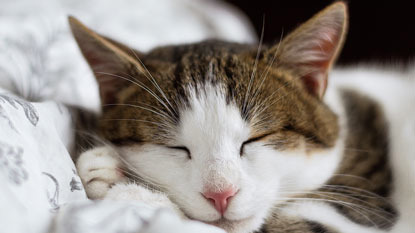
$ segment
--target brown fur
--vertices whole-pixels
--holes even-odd
[[[342,161],[334,176],[327,183],[328,187],[323,187],[314,194],[300,196],[303,198],[311,198],[323,200],[329,200],[328,204],[334,206],[338,211],[351,220],[355,222],[363,225],[376,227],[382,229],[388,229],[394,224],[397,218],[397,214],[393,206],[389,197],[392,183],[391,169],[388,160],[388,149],[387,126],[382,109],[372,100],[365,96],[350,90],[343,90],[343,97],[346,108],[348,131],[345,149]],[[295,219],[280,214],[277,208],[269,218],[261,232],[313,232],[305,220]],[[327,228],[321,232],[328,233],[336,232]],[[339,201],[345,204],[334,203]]]
[[[322,225],[316,222],[308,221],[301,218],[290,216],[286,216],[279,214],[279,210],[274,210],[269,218],[271,220],[264,224],[261,230],[257,231],[257,233],[336,233],[338,232],[326,226],[322,226]]]
[[[250,114],[250,109],[244,110],[244,99],[248,86],[254,60],[253,56],[249,56],[254,50],[249,51],[243,45],[236,45],[215,41],[209,41],[198,44],[169,48],[163,53],[157,50],[155,54],[151,53],[141,59],[162,89],[171,103],[180,102],[186,105],[186,86],[197,86],[202,92],[205,82],[210,82],[218,85],[223,83],[229,100],[237,103],[244,117],[254,126],[259,120],[262,126],[254,128],[257,134],[265,132],[276,132],[275,137],[269,137],[271,143],[275,139],[283,137],[288,140],[284,135],[291,135],[296,138],[301,135],[313,142],[326,146],[332,146],[337,136],[337,120],[335,115],[323,104],[316,98],[304,91],[304,87],[288,72],[270,69],[267,77],[261,87],[253,90],[258,93],[254,99],[250,99],[254,104],[247,108],[253,108],[260,103],[264,103],[264,110],[255,120]],[[106,138],[112,141],[132,140],[137,141],[152,141],[156,139],[148,136],[157,136],[157,143],[167,143],[162,140],[163,128],[155,127],[150,123],[131,121],[113,121],[109,119],[136,119],[152,121],[157,120],[157,116],[149,111],[129,106],[109,106],[104,108],[103,117],[101,127]],[[118,94],[119,103],[135,104],[142,102],[158,108],[170,113],[146,91],[136,85],[131,84],[127,81],[122,81],[127,85]],[[127,74],[138,78],[156,93],[157,91],[149,81],[142,77],[132,68]],[[265,72],[269,64],[259,64],[258,68],[259,72]],[[179,112],[184,106],[173,104],[173,112]],[[259,87],[262,79],[256,78],[253,83],[253,87]],[[179,122],[180,115],[171,115],[174,120],[172,124]],[[181,59],[170,61],[166,60],[166,58],[177,56]],[[214,78],[205,77],[208,72],[214,72]],[[143,132],[144,128],[150,132]],[[228,46],[234,46],[231,50]],[[162,57],[165,61],[160,61]]]
[[[389,198],[390,192],[392,189],[392,173],[388,159],[388,125],[384,117],[383,110],[372,100],[365,96],[350,90],[344,90],[343,97],[345,103],[348,119],[348,135],[344,154],[344,158],[336,172],[340,176],[334,176],[327,184],[332,185],[341,186],[336,191],[337,194],[330,197],[334,200],[339,200],[362,207],[357,211],[345,206],[335,205],[337,209],[352,220],[360,224],[382,228],[388,228],[392,226],[396,219],[397,215]],[[327,188],[323,188],[320,190],[329,192],[334,190]],[[368,216],[363,218],[362,214]]]
[[[281,42],[282,52],[278,53],[279,45],[257,51],[256,46],[238,44],[211,40],[195,44],[176,46],[169,46],[155,49],[147,54],[136,54],[126,46],[101,36],[88,29],[75,19],[70,19],[72,29],[81,49],[94,71],[100,84],[101,96],[104,103],[103,112],[99,127],[103,136],[114,143],[120,143],[128,141],[168,144],[172,133],[180,122],[180,110],[187,107],[187,87],[194,87],[200,92],[204,92],[204,87],[208,82],[221,87],[229,102],[235,103],[240,109],[242,117],[251,125],[253,137],[263,134],[274,133],[269,137],[263,139],[281,149],[296,147],[300,141],[314,145],[309,148],[329,147],[333,146],[338,134],[337,118],[320,99],[321,95],[310,90],[309,77],[300,75],[284,57],[290,57],[290,51],[284,53],[284,47],[293,47],[299,38],[308,36],[309,29],[318,26],[320,16],[332,11],[339,15],[344,14],[338,10],[344,10],[344,4],[334,4],[294,32]],[[345,30],[345,25],[338,25],[339,38],[328,53],[326,62],[331,64],[336,58]],[[318,66],[322,71],[325,78],[330,66]],[[169,119],[160,118],[154,111],[160,112]],[[326,80],[319,80],[316,85],[325,85]],[[156,100],[153,95],[159,96],[163,103]],[[270,58],[270,54],[275,54],[276,60]],[[163,92],[157,90],[157,84]],[[95,50],[101,51],[94,55]],[[311,65],[301,65],[306,68]],[[257,53],[259,60],[255,60]]]
[[[102,115],[99,120],[98,127],[102,136],[113,143],[152,143],[169,145],[180,123],[181,110],[189,108],[188,87],[194,87],[199,94],[204,92],[206,84],[216,85],[226,96],[228,101],[239,107],[242,116],[252,129],[252,138],[261,137],[261,140],[278,149],[292,149],[305,144],[310,151],[333,147],[338,137],[339,127],[337,117],[321,100],[327,84],[327,75],[338,54],[343,41],[347,24],[344,3],[337,3],[328,8],[292,33],[278,45],[258,50],[256,46],[232,43],[213,40],[187,45],[161,47],[144,54],[135,51],[120,43],[99,35],[88,29],[75,19],[70,19],[72,30],[84,55],[94,71],[100,85],[100,91],[103,102]],[[393,219],[394,213],[387,201],[390,179],[390,173],[384,152],[386,144],[384,121],[381,117],[381,112],[368,98],[362,97],[355,101],[350,93],[345,92],[346,106],[351,117],[348,122],[350,129],[343,161],[337,173],[361,176],[367,179],[367,183],[345,176],[334,176],[328,184],[333,185],[341,185],[367,190],[363,191],[322,188],[319,192],[335,192],[324,199],[339,200],[371,208],[372,212],[366,211],[369,221],[349,208],[337,205],[338,210],[354,221],[368,225],[374,222],[381,227],[388,227],[383,218]],[[305,220],[288,218],[273,212],[261,232],[334,232],[330,229]],[[305,62],[296,62],[295,55],[301,61],[302,51],[296,51],[298,43],[318,33],[315,28],[321,25],[329,25],[336,34],[330,42],[322,41],[322,47],[304,47],[324,54],[323,58]],[[374,135],[363,140],[355,135]],[[336,16],[330,22],[323,17],[331,17],[330,13]],[[366,191],[379,195],[365,197]],[[312,198],[323,198],[315,194]],[[379,218],[378,210],[383,210]]]

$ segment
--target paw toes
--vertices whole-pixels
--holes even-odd
[[[122,182],[126,180],[126,178],[119,169],[121,164],[117,154],[111,148],[103,147],[99,147],[94,149],[87,151],[81,154],[77,162],[77,167],[79,175],[85,187],[86,192],[91,199],[96,199],[103,198],[112,185],[118,182]]]

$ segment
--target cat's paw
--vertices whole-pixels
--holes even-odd
[[[177,215],[183,219],[188,219],[185,215],[165,194],[160,192],[152,191],[137,184],[132,183],[126,184],[118,183],[111,188],[108,192],[105,198],[106,199],[116,200],[135,201],[146,204],[146,205],[157,208],[167,208],[174,211]]]
[[[121,164],[118,156],[114,150],[108,147],[98,147],[93,149],[83,152],[78,159],[76,164],[79,175],[85,187],[86,193],[90,199],[101,199],[105,197],[109,189],[116,183],[123,182],[127,181],[127,179],[122,173],[119,169]]]

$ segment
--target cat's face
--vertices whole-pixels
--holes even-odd
[[[166,192],[188,217],[217,225],[231,232],[237,231],[248,232],[259,226],[273,205],[283,202],[299,193],[317,188],[329,178],[336,168],[340,158],[337,144],[338,132],[337,118],[321,100],[327,83],[327,73],[340,47],[345,29],[345,6],[340,2],[326,9],[287,37],[278,45],[268,48],[215,41],[208,41],[190,45],[164,47],[156,49],[147,54],[136,53],[119,43],[99,36],[72,19],[71,27],[84,55],[93,69],[100,84],[103,112],[100,122],[100,129],[105,138],[115,143],[132,170],[147,181]]]

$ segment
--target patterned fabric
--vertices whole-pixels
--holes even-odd
[[[151,208],[139,203],[92,202],[88,200],[70,155],[74,140],[74,127],[69,108],[64,104],[74,105],[95,111],[99,109],[98,91],[95,81],[69,31],[66,15],[74,15],[95,30],[143,51],[147,51],[156,45],[190,42],[213,37],[242,42],[255,42],[253,31],[244,17],[232,8],[219,1],[199,0],[140,0],[110,1],[92,0],[38,0],[0,0],[0,216],[0,232],[10,233],[81,232],[101,232],[105,233],[120,232],[224,232],[211,226],[191,221],[183,221],[167,210]]]
[[[0,224],[3,232],[45,232],[54,213],[58,211],[61,206],[76,200],[86,200],[86,195],[67,149],[72,147],[74,137],[72,120],[68,108],[54,102],[31,103],[4,91],[0,91],[0,188]]]
[[[201,223],[190,221],[183,221],[172,212],[166,209],[155,209],[139,203],[114,202],[108,201],[93,202],[88,200],[79,177],[67,149],[72,147],[73,139],[73,124],[70,112],[67,107],[51,102],[32,103],[0,90],[0,126],[2,130],[0,134],[0,218],[1,232],[14,233],[38,232],[75,233],[99,232],[103,233],[124,232],[147,232],[151,233],[180,232],[186,233],[201,232],[219,233],[223,231]]]

